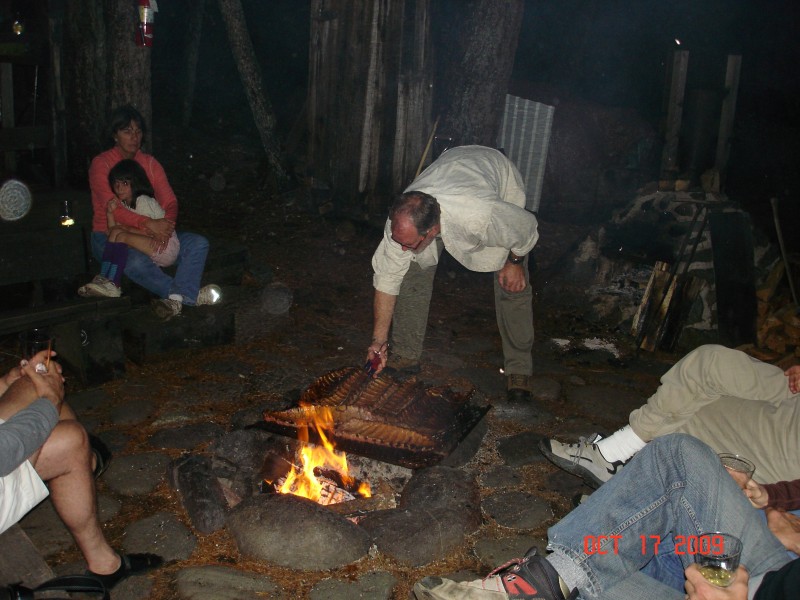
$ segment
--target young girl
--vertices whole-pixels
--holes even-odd
[[[110,200],[106,208],[109,231],[102,258],[100,274],[94,278],[92,282],[78,289],[80,296],[94,296],[117,297],[121,295],[121,279],[127,260],[128,246],[150,256],[156,265],[163,268],[172,265],[177,258],[180,247],[177,235],[173,232],[166,245],[162,248],[158,241],[148,235],[142,230],[116,223],[113,213],[120,205],[124,208],[153,219],[162,219],[166,213],[154,198],[152,186],[143,168],[134,159],[124,159],[116,164],[109,172],[109,183],[116,197]]]

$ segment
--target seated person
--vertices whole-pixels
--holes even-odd
[[[800,559],[790,560],[785,545],[795,546],[800,538],[800,527],[775,520],[780,542],[750,503],[711,448],[691,436],[675,434],[657,438],[633,458],[624,470],[548,531],[548,556],[538,556],[534,548],[523,558],[504,565],[484,579],[461,583],[430,576],[416,583],[413,591],[417,600],[493,600],[520,598],[543,600],[592,599],[645,600],[684,600],[745,600],[749,594],[757,600],[796,598],[800,573]],[[733,535],[743,542],[739,568],[734,581],[729,588],[715,588],[700,575],[686,540],[703,533],[720,531]],[[676,563],[685,576],[686,595],[678,587],[672,574]],[[645,569],[659,562],[659,568]]]
[[[126,577],[144,572],[161,565],[163,559],[153,554],[136,554],[120,555],[109,546],[98,520],[94,485],[95,471],[101,467],[90,446],[89,437],[72,410],[64,401],[64,388],[60,364],[50,360],[49,368],[43,369],[49,351],[42,351],[0,379],[0,533],[8,529],[49,494],[57,513],[67,527],[85,558],[90,574],[101,580],[108,590]]]
[[[101,262],[109,231],[106,214],[107,204],[116,197],[109,183],[109,174],[112,168],[123,159],[132,159],[143,167],[154,191],[154,196],[165,212],[164,218],[155,219],[139,215],[120,206],[113,212],[116,223],[144,230],[162,247],[166,247],[175,227],[178,211],[178,203],[161,164],[152,156],[141,150],[146,125],[143,116],[132,106],[123,106],[114,110],[110,118],[109,130],[114,146],[94,158],[89,169],[89,179],[93,208],[93,231],[90,239],[94,258]],[[152,303],[156,315],[165,320],[181,314],[183,304],[189,306],[214,304],[220,301],[219,287],[215,285],[200,286],[209,246],[207,238],[194,233],[177,232],[180,248],[176,262],[177,268],[174,278],[167,274],[145,253],[129,248],[124,274],[130,279],[159,297]]]
[[[746,457],[756,465],[756,477],[763,482],[791,481],[800,477],[800,365],[784,370],[756,359],[740,351],[717,345],[704,345],[687,354],[662,376],[661,384],[645,405],[630,413],[629,424],[605,439],[596,434],[575,444],[565,444],[552,439],[540,442],[541,452],[557,466],[583,478],[593,488],[609,480],[637,452],[653,439],[674,432],[686,433],[698,438],[719,452],[732,452]]]

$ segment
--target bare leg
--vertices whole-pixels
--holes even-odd
[[[121,563],[120,557],[110,546],[104,536],[98,520],[91,453],[86,430],[76,420],[62,420],[56,426],[43,446],[30,460],[40,477],[48,483],[54,508],[72,535],[84,556],[91,571],[100,574],[110,574],[117,570]]]
[[[39,397],[32,383],[27,379],[23,377],[15,381],[0,398],[0,418],[7,420],[12,416],[29,405]],[[77,418],[73,410],[65,403],[62,404],[59,418],[62,420],[76,420]]]
[[[146,235],[128,232],[126,231],[121,231],[114,236],[114,241],[124,243],[130,247],[139,251],[148,256],[152,255],[154,251],[153,243],[154,239]]]

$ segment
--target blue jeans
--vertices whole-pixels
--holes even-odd
[[[655,541],[660,540],[658,552],[679,558],[684,569],[694,561],[687,543],[692,537],[707,532],[722,531],[732,534],[743,541],[741,564],[747,567],[752,579],[789,562],[786,550],[770,532],[737,485],[724,469],[713,450],[695,438],[682,434],[673,434],[657,438],[640,451],[622,471],[606,483],[586,501],[548,531],[550,559],[567,582],[578,587],[583,599],[651,600],[655,598],[682,600],[685,594],[639,570],[656,558]]]
[[[183,304],[192,306],[196,303],[209,246],[208,240],[199,234],[184,232],[177,232],[180,248],[176,262],[177,270],[174,278],[167,274],[153,262],[150,257],[129,247],[127,262],[124,273],[131,280],[161,298],[166,298],[171,294],[180,294],[183,298]],[[101,261],[107,235],[101,232],[93,232],[91,238],[92,252],[96,260]]]

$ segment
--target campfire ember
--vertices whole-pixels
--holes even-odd
[[[333,416],[330,409],[315,411],[312,425],[320,441],[319,445],[309,443],[308,427],[298,430],[298,439],[304,443],[298,452],[296,458],[287,475],[278,479],[273,485],[275,492],[304,497],[323,505],[349,501],[359,497],[367,498],[371,496],[370,484],[366,482],[358,482],[350,476],[346,454],[336,449],[326,432],[333,430]]]

